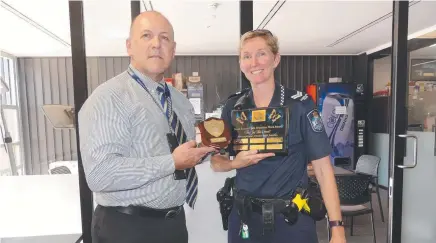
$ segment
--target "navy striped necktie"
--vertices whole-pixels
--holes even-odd
[[[165,85],[159,84],[157,90],[159,94],[159,99],[167,118],[170,122],[173,131],[180,145],[187,142],[187,137],[185,133],[181,123],[176,114],[172,109],[172,104],[170,95],[168,87]],[[189,168],[185,170],[187,177],[186,193],[187,193],[186,201],[188,205],[193,209],[197,198],[198,188],[198,178],[196,172],[195,167],[192,168]]]

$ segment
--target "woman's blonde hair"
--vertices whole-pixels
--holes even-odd
[[[269,30],[263,29],[257,29],[255,30],[249,31],[242,35],[241,39],[240,40],[239,52],[240,52],[245,41],[258,37],[263,38],[267,44],[274,55],[278,54],[279,51],[279,47],[278,38],[272,34]]]

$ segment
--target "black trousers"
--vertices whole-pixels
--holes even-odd
[[[93,216],[91,234],[92,232],[92,242],[95,243],[188,243],[188,234],[186,224],[185,213],[183,209],[176,217],[170,219],[151,217],[144,217],[120,213],[112,208],[104,207],[98,205]]]

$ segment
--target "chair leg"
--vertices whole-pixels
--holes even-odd
[[[379,188],[380,187],[376,186],[376,192],[378,200],[380,210],[381,218],[382,222],[386,222],[384,220],[383,208],[381,202],[380,194],[379,192]]]
[[[353,230],[354,218],[355,217],[351,216],[351,222],[350,231],[350,235],[353,236]]]
[[[374,221],[373,212],[371,212],[371,221],[373,233],[373,243],[376,243],[376,235]]]

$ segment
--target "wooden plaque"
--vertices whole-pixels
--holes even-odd
[[[231,135],[229,125],[222,119],[211,117],[201,122],[200,122],[198,126],[201,133],[201,140],[203,145],[206,146],[214,147],[221,150],[225,149],[230,144],[231,140]]]

